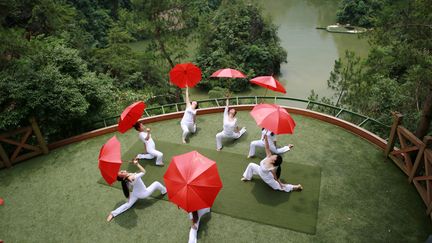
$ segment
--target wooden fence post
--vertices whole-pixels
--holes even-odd
[[[6,153],[1,144],[0,145],[0,156],[2,160],[7,168],[11,168],[12,166],[12,165],[7,154]]]
[[[45,140],[40,130],[35,118],[33,116],[31,119],[30,117],[30,122],[37,139],[40,146],[44,154],[48,154],[49,151]]]
[[[385,156],[388,157],[389,153],[392,151],[393,147],[394,147],[397,129],[397,128],[401,123],[403,116],[403,115],[398,112],[392,112],[393,118],[393,124],[391,128],[390,136],[389,137],[389,141],[387,142],[387,146],[385,152]]]

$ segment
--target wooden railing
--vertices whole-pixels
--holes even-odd
[[[426,148],[432,141],[432,137],[427,136],[422,140],[419,139],[413,134],[401,125],[403,116],[398,113],[393,113],[394,122],[391,128],[390,137],[384,154],[391,159],[408,177],[409,183],[413,183],[426,206],[426,214],[432,218],[432,149]],[[399,141],[400,147],[398,148],[393,146]]]

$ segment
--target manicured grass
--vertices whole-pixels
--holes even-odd
[[[279,136],[279,144],[293,143],[296,147],[283,157],[286,164],[292,163],[317,166],[321,168],[321,180],[316,234],[312,235],[216,213],[212,213],[204,222],[199,234],[199,242],[423,242],[431,231],[430,219],[425,215],[425,207],[413,186],[407,183],[406,177],[399,169],[383,156],[383,152],[366,141],[338,127],[301,116],[293,116],[298,125],[293,136]],[[0,197],[5,198],[5,204],[0,207],[0,238],[8,242],[146,242],[187,242],[190,224],[184,211],[163,200],[141,200],[132,208],[109,224],[104,221],[108,213],[126,200],[119,190],[94,183],[101,178],[96,164],[100,148],[114,133],[53,150],[49,154],[16,165],[11,169],[0,170]],[[198,116],[199,131],[187,145],[181,145],[179,119],[150,124],[157,147],[160,140],[175,143],[179,146],[215,149],[215,134],[222,128],[222,114]],[[259,131],[247,112],[238,112],[239,124],[246,126],[248,130],[244,137],[233,143],[226,143],[222,152],[230,152],[246,156],[250,141],[259,138]],[[134,130],[122,135],[117,134],[124,152],[137,142],[137,135]],[[261,149],[259,156],[264,156]]]
[[[164,152],[164,156],[168,158],[194,150],[217,162],[218,169],[223,183],[223,187],[216,200],[212,208],[213,212],[227,215],[238,218],[290,229],[315,235],[318,206],[318,201],[320,185],[320,168],[316,166],[288,163],[284,164],[282,172],[282,178],[289,179],[290,182],[300,183],[306,188],[301,192],[296,192],[290,193],[274,191],[256,176],[256,180],[246,183],[239,180],[248,163],[252,162],[259,163],[260,159],[247,159],[242,155],[229,152],[218,152],[213,150],[197,147],[193,147],[179,146],[173,143],[158,141],[158,149]],[[170,160],[166,160],[166,166],[162,168],[154,165],[154,160],[142,160],[140,161],[145,167],[147,172],[143,179],[146,185],[150,185],[154,181],[158,181],[163,182],[162,179]],[[141,141],[137,141],[128,151],[124,153],[124,160],[129,160],[134,157],[143,150],[143,145]],[[123,167],[129,171],[136,171],[137,167],[130,163],[125,163]],[[116,188],[121,189],[120,183],[115,183]],[[102,178],[98,182],[106,184]],[[273,217],[276,215],[280,215],[280,217]]]

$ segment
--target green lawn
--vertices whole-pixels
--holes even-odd
[[[278,144],[293,143],[296,147],[284,156],[285,165],[282,177],[288,176],[289,163],[321,167],[318,215],[315,234],[308,234],[213,212],[204,222],[199,235],[199,242],[423,242],[431,232],[431,222],[425,214],[425,207],[413,186],[407,183],[406,177],[400,170],[384,157],[382,151],[364,140],[338,127],[301,116],[294,116],[297,126],[294,135],[279,136]],[[189,224],[186,213],[167,201],[152,199],[139,201],[133,208],[116,218],[110,223],[105,222],[106,215],[125,200],[120,190],[96,182],[101,178],[96,164],[100,146],[114,134],[110,134],[54,150],[49,154],[16,165],[11,169],[0,170],[0,197],[5,198],[5,204],[0,207],[0,238],[7,242],[117,242],[121,241],[164,242],[187,242]],[[221,129],[222,114],[198,116],[198,132],[186,146],[180,143],[181,130],[177,119],[148,125],[152,128],[157,147],[159,141],[175,143],[184,148],[215,149],[215,134]],[[234,154],[245,164],[249,141],[258,138],[260,132],[247,112],[238,112],[240,124],[247,127],[248,131],[238,142],[226,144],[223,151]],[[137,132],[131,131],[123,135],[116,134],[121,142],[124,154],[137,143]],[[290,216],[282,214],[273,214],[274,218]],[[263,203],[258,200],[250,203]]]

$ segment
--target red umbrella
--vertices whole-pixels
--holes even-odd
[[[196,151],[192,151],[184,154],[173,157],[164,176],[164,181],[167,188],[168,196],[169,200],[188,212],[192,212],[204,208],[211,207],[217,195],[223,186],[218,172],[216,163],[200,154]]]
[[[4,201],[1,197],[0,199],[0,205],[3,205],[4,203]]]
[[[178,64],[173,68],[171,69],[170,74],[170,79],[172,83],[181,88],[189,87],[193,87],[201,80],[202,76],[202,74],[200,68],[191,63],[181,63],[183,64]]]
[[[143,101],[139,101],[134,103],[126,108],[122,113],[118,124],[118,131],[122,133],[124,133],[128,130],[133,127],[133,126],[139,119],[142,115],[146,106]]]
[[[275,79],[271,76],[258,76],[260,77],[256,77],[250,80],[250,82],[271,90],[283,93],[287,93],[285,89],[279,81]]]
[[[122,163],[121,156],[121,147],[120,143],[114,135],[113,137],[106,142],[102,147],[100,151],[99,158],[99,164],[98,166],[100,170],[102,176],[109,185],[110,185],[116,181],[117,175]]]
[[[276,134],[292,134],[296,125],[295,121],[292,118],[288,112],[283,108],[278,105],[274,104],[260,104],[256,105],[250,113],[251,115],[259,126],[275,133]]]
[[[229,78],[246,78],[246,75],[239,71],[235,69],[225,68],[227,69],[222,69],[218,70],[211,75],[211,77]]]

